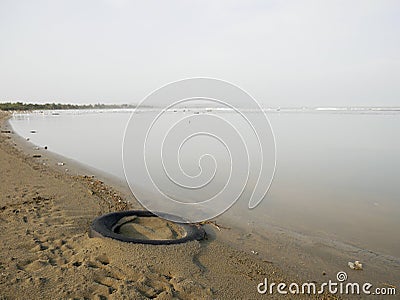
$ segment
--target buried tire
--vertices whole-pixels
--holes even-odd
[[[120,223],[124,218],[131,217],[138,217],[142,218],[151,217],[157,218],[166,214],[159,213],[155,214],[149,211],[144,211],[134,210],[132,211],[127,211],[115,212],[100,216],[93,221],[89,229],[89,237],[106,237],[125,242],[146,244],[161,245],[176,244],[183,243],[194,240],[201,240],[205,238],[205,231],[199,226],[193,224],[181,223],[174,223],[185,233],[182,237],[174,239],[153,239],[135,238],[118,233],[118,229],[123,225],[130,222],[130,220]]]

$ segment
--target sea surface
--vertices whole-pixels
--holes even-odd
[[[330,239],[400,259],[400,125],[400,111],[362,110],[339,111],[335,110],[300,110],[272,111],[266,112],[273,130],[276,146],[276,170],[271,186],[265,198],[255,209],[248,209],[246,195],[240,198],[236,204],[223,215],[228,221],[244,227],[255,223],[261,231],[273,225],[306,235]],[[15,132],[40,147],[47,146],[49,150],[125,180],[122,158],[122,148],[125,130],[132,110],[78,111],[36,112],[15,114],[10,122]],[[181,157],[176,158],[177,153],[170,153],[171,160],[178,159],[185,174],[194,178],[202,172],[212,172],[215,166],[212,160],[198,163],[201,156],[211,148],[218,163],[216,183],[210,191],[187,194],[195,200],[210,196],[223,185],[223,181],[228,178],[231,162],[244,171],[258,167],[253,163],[248,167],[245,160],[231,161],[225,148],[204,137],[200,137],[183,146]],[[215,114],[226,120],[235,123],[235,112],[200,109],[170,111],[166,113],[164,128],[189,116],[202,116],[208,114]],[[140,129],[151,112],[145,110],[136,113],[135,126]],[[144,195],[152,196],[150,189],[138,179],[137,190]],[[170,193],[181,197],[186,195],[173,186],[168,188]],[[248,149],[250,155],[260,150],[251,143]],[[150,149],[151,155],[157,155],[162,149]],[[162,182],[163,172],[154,175]],[[238,123],[239,130],[246,125]],[[228,135],[223,138],[228,140],[233,137]],[[244,140],[249,135],[244,131]],[[186,128],[194,124],[189,121]],[[138,142],[138,147],[142,147],[143,143]]]

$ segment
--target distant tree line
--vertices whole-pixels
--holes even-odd
[[[84,104],[80,105],[74,104],[49,103],[39,104],[28,103],[18,102],[7,102],[5,103],[0,103],[0,110],[7,111],[19,111],[42,110],[55,110],[78,109],[104,109],[127,108],[135,108],[135,105],[127,104],[120,104],[122,105],[114,104]]]

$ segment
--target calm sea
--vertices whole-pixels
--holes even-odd
[[[296,111],[286,112],[267,112],[274,131],[276,142],[276,173],[268,194],[259,206],[252,210],[247,209],[247,202],[238,203],[224,214],[238,225],[256,223],[261,229],[273,224],[303,234],[335,239],[362,248],[400,258],[400,240],[398,231],[400,226],[400,113],[379,111],[359,112]],[[131,112],[122,110],[113,111],[66,111],[22,114],[14,115],[10,123],[16,132],[38,146],[48,146],[49,150],[118,177],[124,180],[122,153],[123,134]],[[209,147],[215,148],[213,143],[208,144],[207,139],[201,139],[198,144],[188,144],[182,157],[182,168],[188,174],[195,176],[199,170],[198,158],[200,153]],[[195,113],[193,111],[168,112],[168,122],[173,122]],[[218,162],[218,172],[229,168],[229,160],[223,158],[224,154],[221,147],[221,157],[222,161]],[[222,117],[229,119],[232,112],[218,112]],[[144,110],[140,115],[144,120],[147,114]],[[147,186],[139,187],[145,194]],[[248,152],[259,151],[250,147]],[[140,126],[140,116],[136,125]]]

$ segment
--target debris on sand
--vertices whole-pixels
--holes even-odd
[[[60,166],[64,166],[66,164],[63,162],[58,162],[57,165]]]
[[[88,194],[97,196],[105,202],[109,207],[109,211],[118,211],[130,209],[132,208],[128,202],[123,199],[120,194],[110,187],[106,185],[101,181],[95,178],[95,176],[81,175],[76,176],[79,180],[83,180],[87,185],[88,189]]]
[[[352,262],[348,262],[348,265],[351,269],[356,270],[363,270],[363,266],[362,263],[358,262],[360,261],[355,261],[354,263]]]
[[[209,221],[204,221],[197,223],[196,224],[200,226],[201,225],[207,225],[205,224],[211,225],[218,229],[220,232],[222,227],[222,229],[230,229],[229,227],[225,227],[220,225],[215,222],[217,221],[213,221],[207,220]]]
[[[42,156],[39,154],[35,154],[37,155],[33,155],[33,158],[40,158]]]

